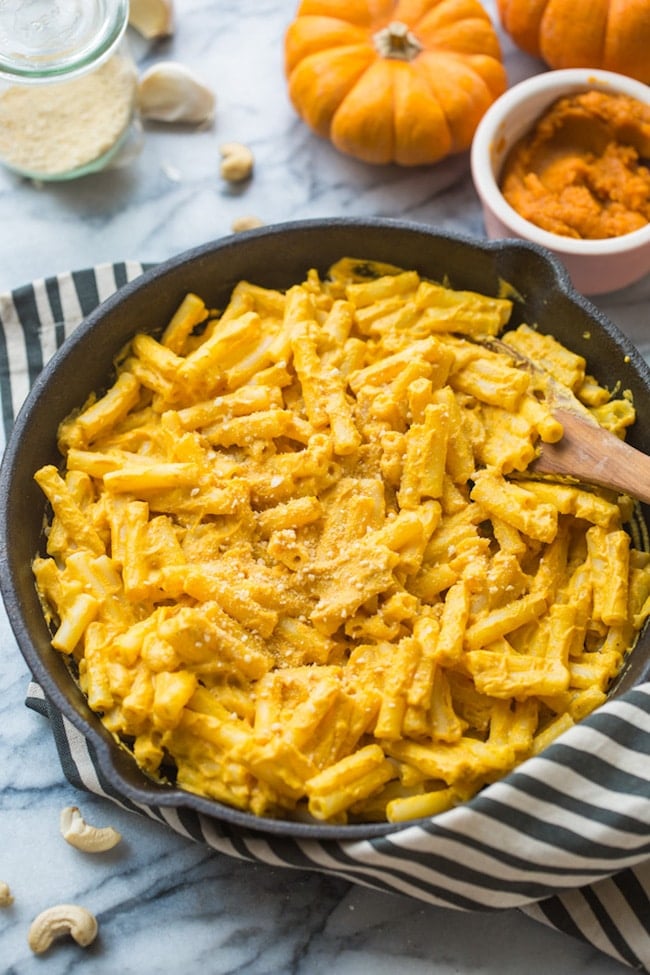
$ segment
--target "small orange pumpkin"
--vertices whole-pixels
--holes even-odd
[[[650,85],[650,0],[497,0],[499,15],[503,28],[519,48],[541,59],[549,66],[556,69],[576,67],[608,70],[628,75]]]
[[[394,162],[406,166],[433,164],[449,154],[467,150],[483,113],[507,85],[499,41],[488,14],[478,0],[303,0],[285,36],[285,67],[290,98],[298,114],[319,135],[329,139],[341,151],[368,163],[383,164]]]

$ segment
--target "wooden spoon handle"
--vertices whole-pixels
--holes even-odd
[[[650,457],[626,443],[610,432],[582,418],[570,410],[558,409],[553,412],[564,426],[564,436],[557,444],[543,444],[540,457],[530,465],[530,469],[538,473],[562,475],[591,484],[624,492],[641,501],[650,503]]]

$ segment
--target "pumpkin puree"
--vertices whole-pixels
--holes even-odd
[[[525,219],[552,233],[575,238],[595,239],[619,236],[641,228],[650,222],[650,144],[650,106],[628,96],[613,95],[593,90],[558,99],[539,119],[530,133],[518,142],[509,153],[501,177],[501,189],[507,201]]]

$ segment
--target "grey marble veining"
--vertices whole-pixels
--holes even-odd
[[[23,706],[29,674],[0,613],[0,879],[10,883],[16,904],[0,911],[0,974],[7,975],[90,973],[94,975],[161,975],[186,971],[256,975],[316,975],[330,971],[342,975],[455,975],[467,973],[526,975],[621,975],[630,970],[582,943],[548,929],[515,911],[486,915],[441,910],[315,874],[271,869],[218,855],[156,823],[124,811],[109,802],[77,792],[64,780],[46,720]],[[130,166],[71,183],[37,187],[0,169],[0,292],[60,271],[127,259],[154,262],[229,231],[234,218],[252,213],[266,223],[321,216],[368,215],[403,217],[479,237],[484,231],[465,156],[425,169],[373,168],[344,157],[305,129],[288,102],[282,69],[282,37],[296,7],[288,0],[176,0],[177,24],[174,39],[149,47],[136,38],[132,48],[141,67],[167,57],[189,64],[218,95],[215,125],[198,131],[146,126],[143,154]],[[25,940],[29,921],[43,908],[60,901],[84,903],[98,915],[101,935],[89,950],[61,941],[45,959],[34,958]],[[123,834],[123,843],[110,853],[91,858],[67,846],[59,836],[59,810],[77,803],[91,823],[115,825]],[[650,344],[650,280],[598,300],[598,305],[640,345]],[[257,158],[254,178],[243,187],[229,188],[218,177],[220,143],[235,140],[250,144]],[[537,70],[539,65],[517,53],[504,37],[504,53],[511,83]]]

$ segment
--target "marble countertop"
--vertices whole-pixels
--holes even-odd
[[[76,792],[63,776],[47,721],[23,705],[29,675],[2,616],[0,668],[0,880],[10,883],[16,903],[0,913],[0,970],[7,975],[78,972],[160,975],[190,970],[257,975],[307,975],[334,970],[338,975],[405,975],[461,973],[555,975],[621,975],[629,969],[587,945],[551,930],[517,912],[470,914],[439,909],[317,875],[247,864],[224,857],[107,801]],[[188,64],[217,94],[215,125],[197,130],[147,125],[142,154],[128,166],[73,182],[37,186],[0,169],[0,293],[56,272],[129,259],[153,263],[206,240],[230,233],[233,219],[252,214],[265,223],[343,215],[402,217],[475,236],[484,236],[482,221],[465,156],[425,169],[372,168],[342,156],[307,131],[288,103],[282,69],[282,38],[296,5],[288,0],[176,0],[176,32],[171,40],[149,46],[135,38],[134,51],[140,68],[165,58]],[[27,925],[41,909],[61,901],[84,903],[100,917],[100,938],[88,951],[63,941],[43,959],[34,958],[26,942]],[[116,850],[93,859],[61,841],[58,824],[61,808],[77,804],[91,823],[116,826],[125,838]],[[642,347],[650,341],[646,320],[650,299],[649,279],[633,287],[598,299],[597,304]],[[238,140],[252,147],[256,162],[253,180],[234,190],[219,178],[219,145]],[[541,65],[520,55],[502,38],[510,83],[541,69]]]

